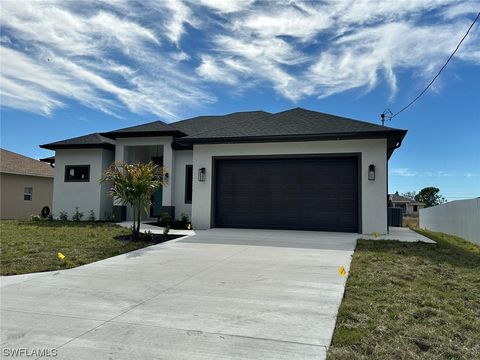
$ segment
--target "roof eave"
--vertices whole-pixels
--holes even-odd
[[[102,144],[52,144],[48,144],[40,145],[39,147],[44,149],[53,150],[53,151],[61,149],[71,149],[100,148],[110,150],[115,150],[115,145],[113,144],[109,144],[106,143]]]
[[[202,138],[188,138],[178,139],[179,142],[197,144],[220,143],[242,143],[265,142],[303,141],[329,140],[360,139],[393,138],[395,144],[401,143],[401,141],[408,130],[390,130],[383,132],[378,131],[368,132],[334,133],[322,134],[271,135],[263,136],[235,137]]]
[[[50,175],[42,174],[31,173],[19,172],[12,171],[0,170],[0,173],[15,175],[28,176],[40,177],[49,178],[54,178],[54,174]]]
[[[188,135],[178,130],[167,130],[165,131],[140,131],[124,132],[120,131],[120,132],[115,131],[102,133],[99,135],[112,139],[128,137],[145,137],[162,136],[183,137]]]

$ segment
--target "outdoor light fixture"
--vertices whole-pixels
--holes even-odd
[[[198,173],[198,181],[200,182],[204,182],[206,177],[206,170],[203,166],[202,168],[199,168]]]
[[[370,164],[368,168],[368,180],[374,181],[375,179],[375,165],[371,164]]]

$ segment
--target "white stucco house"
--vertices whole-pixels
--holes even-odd
[[[158,191],[154,198],[149,217],[156,217],[165,211],[178,218],[183,213],[188,214],[195,229],[206,229],[214,227],[284,229],[356,232],[361,233],[387,233],[387,175],[388,159],[400,145],[407,131],[303,109],[296,108],[273,114],[262,111],[240,112],[219,116],[200,116],[168,124],[159,121],[103,133],[95,133],[40,146],[55,151],[55,167],[53,212],[56,216],[61,211],[74,212],[76,207],[83,212],[94,211],[101,220],[113,217],[118,221],[131,219],[131,210],[113,201],[107,194],[108,186],[98,181],[107,167],[114,162],[155,162],[165,165],[169,174],[169,184]]]

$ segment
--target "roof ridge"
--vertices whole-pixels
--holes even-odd
[[[330,116],[339,119],[357,122],[360,123],[372,125],[382,129],[399,130],[399,129],[381,125],[377,124],[364,120],[355,119],[328,113],[313,110],[307,109],[301,107],[297,107],[291,110],[299,109],[300,110],[311,112],[318,113]]]
[[[243,114],[248,113],[261,112],[269,114],[272,114],[268,112],[263,110],[252,110],[250,111],[238,111],[221,115],[201,115],[185,119],[177,121],[170,123],[171,125],[181,123],[187,121],[191,121],[198,118],[205,117],[223,117],[232,115],[237,114]]]
[[[271,114],[273,113],[264,112],[266,113],[266,115],[257,117],[253,119],[245,119],[242,121],[238,121],[232,122],[229,124],[225,126],[216,128],[214,130],[215,131],[227,128],[232,126],[241,124],[248,121],[262,119],[270,116],[275,115],[275,113]],[[205,130],[197,133],[188,134],[187,138],[188,137],[212,131],[212,130]],[[230,115],[232,114],[229,114],[225,115],[218,115],[221,116],[225,116]]]
[[[161,120],[155,120],[150,122],[133,125],[122,128],[117,129],[109,131],[105,131],[100,133],[97,133],[103,136],[102,134],[107,133],[112,133],[125,130],[136,127],[149,125],[152,124],[157,123],[161,123],[167,126],[171,127],[170,124],[171,123],[167,123]]]

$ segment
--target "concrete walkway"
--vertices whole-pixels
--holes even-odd
[[[324,358],[333,333],[337,311],[342,299],[346,278],[339,276],[340,265],[348,270],[358,234],[259,230],[213,229],[189,236],[69,270],[2,278],[1,301],[1,345],[3,354],[5,349],[58,349],[57,359],[318,359]]]
[[[403,242],[417,242],[432,243],[436,243],[435,241],[428,238],[420,234],[405,227],[389,227],[389,233],[385,235],[378,235],[376,236],[372,234],[362,234],[359,238],[371,240],[397,240]]]

